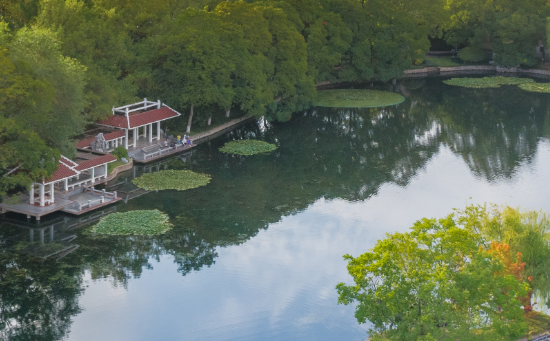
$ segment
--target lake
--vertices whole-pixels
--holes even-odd
[[[399,91],[407,99],[397,106],[371,109],[312,108],[304,113],[296,113],[290,122],[252,122],[199,147],[192,152],[125,172],[111,183],[108,190],[117,190],[127,200],[80,218],[60,214],[47,217],[38,225],[12,213],[0,218],[2,250],[0,265],[0,338],[22,340],[366,340],[368,325],[359,325],[354,317],[354,307],[338,305],[335,287],[340,282],[350,283],[343,254],[359,255],[369,249],[388,232],[405,231],[421,217],[443,217],[468,204],[494,203],[550,212],[550,95],[525,92],[513,85],[494,89],[469,89],[447,86],[438,78],[402,80],[395,86],[380,84],[377,89]],[[164,235],[153,237],[95,237],[86,230],[102,215],[139,209],[158,209],[168,214],[175,228]],[[140,192],[131,182],[133,177],[163,169],[187,169],[212,175],[211,184],[190,191]],[[278,149],[266,155],[232,156],[217,151],[226,141],[243,138],[264,140],[278,145]]]

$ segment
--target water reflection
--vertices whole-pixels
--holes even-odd
[[[200,147],[192,154],[165,160],[121,174],[110,186],[126,196],[126,202],[113,207],[118,211],[157,208],[167,213],[176,227],[165,235],[150,237],[96,237],[86,234],[84,227],[100,217],[91,215],[76,219],[56,216],[37,225],[28,225],[13,214],[3,218],[0,231],[3,248],[0,271],[1,338],[58,340],[70,330],[70,318],[80,312],[79,298],[86,289],[83,284],[84,273],[92,282],[106,277],[112,286],[127,288],[131,281],[143,277],[144,271],[153,271],[169,281],[174,279],[156,268],[169,261],[181,278],[223,260],[224,247],[242,245],[286,217],[293,216],[299,221],[323,220],[322,210],[351,209],[341,202],[365,202],[379,194],[381,188],[393,185],[404,189],[428,167],[430,160],[449,151],[461,158],[473,174],[484,183],[514,182],[518,167],[530,164],[537,154],[540,138],[548,134],[550,125],[548,100],[545,95],[528,93],[513,87],[481,90],[454,88],[442,85],[441,79],[414,79],[396,86],[408,99],[396,107],[377,109],[345,109],[315,108],[298,114],[288,123],[261,122],[243,127]],[[163,169],[190,169],[211,174],[212,182],[208,186],[185,192],[149,192],[137,189],[130,180],[144,172],[154,172]],[[225,141],[237,138],[257,138],[278,144],[279,148],[269,155],[244,157],[221,154],[217,150]],[[277,251],[293,243],[292,258],[305,257],[297,253],[300,248],[314,251],[311,245],[300,245],[305,237],[298,234],[296,241],[288,238],[256,248],[267,252],[264,263],[276,257]],[[365,232],[335,222],[343,236],[336,240],[332,234],[324,235],[321,245],[326,248]],[[284,310],[298,310],[299,303],[307,294],[288,285]],[[340,262],[333,263],[327,258],[322,268],[330,270],[334,278],[340,276]],[[285,276],[291,263],[287,259],[268,276]],[[314,270],[308,276],[324,278],[323,287],[332,288],[327,276],[321,276]],[[337,307],[327,306],[322,321],[331,320],[330,310],[339,311]],[[245,263],[248,257],[234,259],[236,265],[223,264],[227,269]],[[379,233],[370,232],[365,238],[374,240],[386,231],[383,227]],[[288,278],[293,283],[301,280],[297,274]],[[319,225],[325,233],[329,227],[326,222]],[[332,250],[336,257],[346,251]],[[394,214],[390,207],[385,214]],[[412,194],[424,195],[422,190]],[[221,285],[210,290],[220,290]]]

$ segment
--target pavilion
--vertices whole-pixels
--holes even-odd
[[[43,208],[46,204],[50,205],[55,203],[55,185],[57,184],[63,191],[67,192],[72,188],[92,185],[102,178],[106,178],[108,174],[108,164],[117,160],[117,158],[110,154],[106,154],[91,160],[84,161],[79,164],[63,156],[60,158],[57,169],[52,176],[39,182],[31,184],[29,194],[29,204],[34,205],[38,202],[39,206]],[[35,195],[35,189],[38,185],[38,196]],[[79,179],[82,175],[84,179]]]
[[[137,142],[140,136],[146,137],[151,144],[154,138],[159,142],[161,138],[161,121],[181,116],[182,115],[158,100],[157,102],[147,101],[146,97],[144,101],[112,109],[112,116],[97,123],[99,125],[122,130],[124,134],[110,136],[105,135],[106,141],[108,136],[117,146],[119,141],[124,143],[123,146],[127,149],[131,146],[137,148]],[[129,142],[129,132],[132,131],[133,144]],[[156,136],[153,135],[153,125],[156,125]],[[83,146],[88,142],[80,142]],[[142,135],[139,134],[142,127]],[[93,139],[90,139],[89,143],[91,143]]]

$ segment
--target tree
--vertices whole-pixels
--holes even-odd
[[[354,301],[358,302],[355,316],[360,323],[371,322],[373,326],[371,333],[380,334],[391,340],[450,340],[461,339],[475,340],[504,338],[509,339],[520,337],[527,330],[519,298],[527,295],[530,287],[510,274],[498,255],[481,248],[482,242],[479,236],[457,225],[452,215],[438,221],[425,218],[415,223],[410,232],[389,234],[386,239],[378,241],[373,249],[356,258],[346,255],[345,259],[349,260],[348,269],[356,284],[348,286],[342,283],[338,285],[339,303],[348,304]]]
[[[36,132],[46,143],[49,147],[59,149],[65,156],[72,157],[75,153],[74,143],[70,138],[81,133],[87,118],[83,115],[84,101],[84,78],[85,68],[74,59],[63,56],[60,52],[55,34],[49,30],[24,28],[11,35],[5,30],[0,30],[0,45],[7,48],[7,56],[18,67],[12,70],[20,73],[19,89],[27,89],[14,96],[7,96],[2,109],[2,116],[15,119],[24,128]]]
[[[461,0],[449,1],[448,5],[451,15],[451,24],[446,36],[448,43],[454,46],[467,45],[477,50],[491,50],[496,53],[495,60],[499,65],[508,66],[516,66],[520,64],[534,65],[538,62],[535,48],[545,37],[546,18],[549,14],[550,8],[547,2],[540,0],[530,0],[519,2],[511,0],[483,1]]]
[[[198,107],[207,107],[215,104],[224,109],[229,108],[232,102],[234,91],[232,84],[231,75],[235,68],[235,46],[241,46],[238,42],[242,38],[242,34],[237,27],[221,21],[216,13],[189,9],[184,11],[174,20],[168,17],[163,24],[166,30],[163,35],[153,38],[152,43],[157,51],[152,61],[154,84],[158,94],[162,94],[167,102],[190,108],[189,120],[186,132],[190,132],[194,109]],[[236,40],[237,44],[233,45]]]

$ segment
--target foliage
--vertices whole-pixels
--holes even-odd
[[[469,62],[479,62],[485,60],[485,51],[482,49],[474,47],[469,46],[462,49],[458,52],[458,57],[462,60]]]
[[[90,230],[90,233],[108,235],[156,235],[165,233],[172,228],[172,224],[169,223],[169,216],[157,210],[136,210],[122,213],[113,213],[101,219],[98,224],[94,225]]]
[[[535,49],[539,42],[545,40],[546,30],[546,19],[550,11],[550,7],[548,3],[542,0],[527,0],[519,2],[514,0],[483,0],[479,1],[459,0],[452,0],[447,3],[447,9],[449,10],[450,18],[446,35],[447,42],[453,46],[468,46],[475,50],[490,49],[496,54],[495,61],[498,65],[509,66],[516,66],[520,64],[534,65],[538,62]]]
[[[181,191],[207,185],[210,181],[211,178],[208,174],[196,173],[189,170],[164,170],[157,172],[144,174],[141,176],[131,181],[139,187],[150,191],[175,189],[176,190]]]
[[[340,89],[336,90],[327,90],[319,91],[317,101],[313,102],[315,106],[329,107],[352,108],[363,108],[380,107],[398,104],[403,102],[405,98],[399,94],[385,91],[358,89]]]
[[[463,210],[457,212],[458,219],[467,229],[482,236],[486,245],[491,241],[495,241],[509,245],[512,253],[521,253],[522,259],[525,263],[525,271],[522,276],[522,280],[530,283],[534,291],[534,295],[542,298],[546,303],[550,298],[550,284],[547,279],[547,275],[550,270],[550,218],[544,212],[530,211],[523,212],[515,208],[506,207],[499,209],[495,206],[480,205],[476,206],[472,205]]]
[[[438,220],[425,218],[415,223],[410,232],[389,234],[386,239],[378,241],[373,249],[355,258],[346,254],[349,274],[354,278],[355,285],[346,286],[343,282],[338,285],[339,303],[348,304],[354,301],[358,302],[355,315],[360,324],[369,320],[372,324],[371,334],[381,334],[391,340],[484,339],[515,339],[527,331],[519,298],[528,294],[529,286],[508,273],[507,268],[493,250],[484,249],[480,236],[458,225],[452,214],[447,218]]]
[[[532,92],[546,93],[550,93],[550,83],[537,83],[533,82],[533,83],[520,84],[519,87],[520,88],[527,91]]]
[[[426,57],[424,63],[424,64],[429,66],[444,67],[450,67],[458,66],[462,65],[455,61],[453,57]],[[422,64],[421,67],[423,67]]]
[[[219,149],[222,152],[230,154],[247,155],[252,155],[262,153],[266,153],[277,149],[277,146],[263,141],[253,140],[235,140],[227,143]]]
[[[112,173],[115,168],[122,165],[124,165],[126,164],[119,160],[109,163],[108,164],[108,174]]]
[[[517,85],[533,83],[536,82],[532,79],[528,78],[506,77],[498,76],[496,77],[470,78],[454,78],[444,81],[445,84],[450,85],[472,88],[497,88],[503,85]]]
[[[127,149],[121,146],[117,147],[111,152],[112,155],[116,157],[120,160],[123,158],[129,159],[128,158],[128,153]]]
[[[528,329],[527,336],[535,336],[543,333],[550,330],[550,316],[540,313],[533,311],[525,316],[527,325],[528,325]]]

